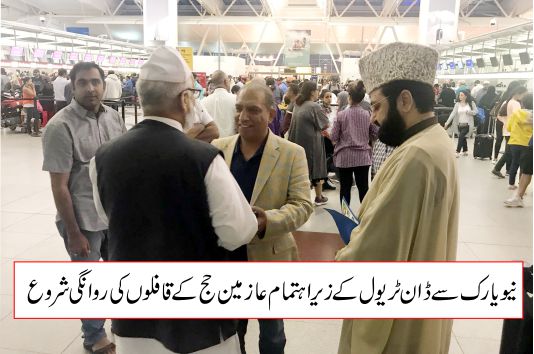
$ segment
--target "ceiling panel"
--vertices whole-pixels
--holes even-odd
[[[499,44],[498,47],[498,48],[507,49],[522,49],[526,47],[526,45],[525,44],[511,43],[507,43],[503,44]]]
[[[17,35],[17,40],[25,41],[30,42],[47,43],[54,42],[54,40],[53,39],[49,39],[32,37],[18,37]]]
[[[58,42],[53,44],[64,47],[81,47],[85,46],[83,44],[79,44],[70,42]]]

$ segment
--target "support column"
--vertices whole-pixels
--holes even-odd
[[[164,45],[176,48],[178,41],[178,27],[177,23],[178,7],[178,2],[175,0],[143,0],[144,41],[144,45],[150,47]]]
[[[427,45],[440,44],[447,44],[451,42],[457,41],[458,21],[461,0],[438,1],[422,0],[420,2],[419,27],[419,43]]]

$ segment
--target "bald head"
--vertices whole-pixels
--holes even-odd
[[[215,88],[224,88],[228,89],[228,81],[227,76],[223,71],[219,70],[217,70],[212,74],[211,81],[211,85]]]
[[[257,95],[261,95],[263,99],[263,103],[267,109],[274,108],[275,103],[273,93],[271,89],[266,85],[264,80],[253,80],[251,83],[245,86],[239,91],[239,96],[244,95],[248,92],[249,93],[253,93]]]

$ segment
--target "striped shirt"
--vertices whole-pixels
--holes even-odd
[[[371,151],[370,140],[376,139],[378,134],[378,126],[371,123],[370,117],[370,113],[360,106],[352,106],[339,113],[332,129],[331,138],[335,145],[334,156],[334,163],[337,168],[346,168],[371,165]]]

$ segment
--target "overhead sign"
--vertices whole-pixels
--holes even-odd
[[[191,70],[193,70],[193,48],[191,47],[178,47],[178,49],[183,58],[188,65]]]
[[[311,30],[291,30],[286,32],[285,45],[285,56],[286,66],[305,67],[310,65],[310,48]]]
[[[90,35],[89,28],[87,27],[67,27],[66,30],[68,32],[89,36]]]

